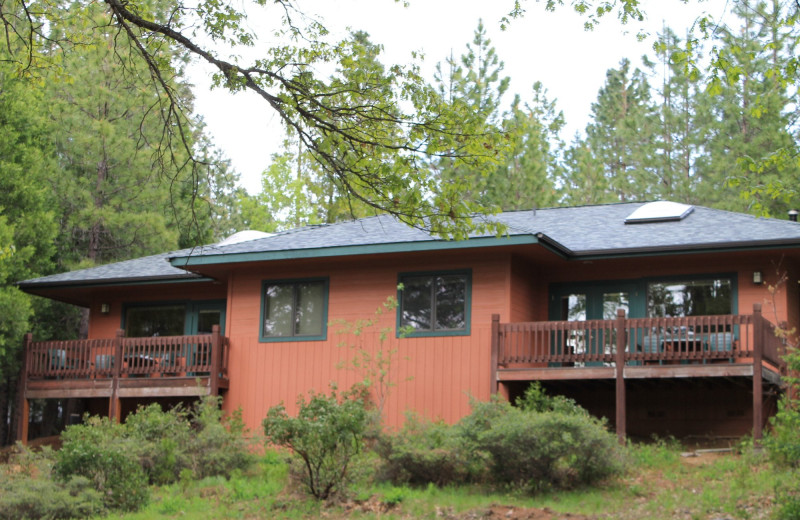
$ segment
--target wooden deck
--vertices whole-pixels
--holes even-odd
[[[124,337],[122,330],[112,339],[33,342],[30,335],[26,335],[24,363],[18,395],[20,416],[18,438],[26,440],[30,399],[83,398],[109,398],[109,416],[119,419],[120,409],[119,398],[193,397],[218,394],[220,390],[228,387],[228,338],[221,336],[218,326],[214,326],[212,334],[200,335],[134,338]]]
[[[763,381],[779,385],[786,368],[781,358],[785,347],[775,326],[762,316],[760,304],[756,304],[752,315],[732,315],[673,318],[626,318],[623,310],[612,320],[564,321],[513,323],[500,323],[498,314],[493,316],[492,333],[492,390],[497,391],[502,383],[520,381],[615,380],[617,389],[617,429],[621,439],[625,436],[625,379],[739,377],[752,379],[754,438],[760,438],[762,425]]]

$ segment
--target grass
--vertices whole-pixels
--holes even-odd
[[[689,519],[730,518],[748,520],[775,518],[781,510],[786,510],[782,518],[800,518],[800,499],[788,500],[789,508],[775,506],[775,496],[796,497],[800,487],[794,472],[773,468],[761,454],[749,452],[743,453],[708,454],[695,458],[682,458],[679,446],[672,442],[630,446],[630,467],[624,476],[605,482],[599,487],[552,493],[531,497],[504,489],[488,489],[484,487],[411,487],[363,483],[354,487],[348,500],[325,504],[308,498],[288,484],[287,465],[276,455],[267,455],[250,473],[234,475],[231,479],[207,479],[198,482],[188,481],[153,489],[151,504],[138,513],[109,517],[125,519],[276,518],[287,519],[320,517],[333,518],[475,518],[474,511],[484,511],[493,505],[513,506],[517,511],[529,508],[548,509],[556,513],[625,519]]]

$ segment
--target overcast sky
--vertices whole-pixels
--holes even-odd
[[[451,54],[458,59],[472,39],[479,19],[483,20],[486,32],[504,65],[504,73],[512,79],[509,92],[519,94],[523,101],[529,99],[533,82],[541,81],[564,114],[567,124],[563,138],[568,142],[576,132],[582,132],[588,120],[591,106],[604,82],[606,70],[617,67],[623,58],[629,58],[636,67],[641,65],[641,55],[652,54],[653,38],[665,24],[681,36],[703,12],[723,21],[728,17],[729,6],[726,0],[692,1],[686,4],[679,0],[642,1],[648,16],[644,27],[653,37],[638,43],[635,35],[640,25],[622,26],[610,17],[592,32],[583,31],[583,20],[567,6],[554,13],[545,12],[541,3],[529,0],[523,4],[527,10],[525,17],[514,21],[507,30],[501,31],[499,19],[512,7],[513,0],[410,0],[410,7],[388,0],[298,0],[301,8],[320,17],[334,36],[344,37],[349,29],[366,31],[374,42],[384,45],[383,63],[409,63],[411,51],[424,51],[423,72],[432,79],[435,66]],[[203,117],[213,141],[224,153],[241,176],[241,183],[251,194],[260,191],[260,178],[273,153],[280,151],[283,134],[277,117],[262,99],[247,92],[232,94],[220,89],[210,91],[208,87],[208,69],[197,66],[190,71],[190,79],[195,85],[195,111]],[[247,20],[259,35],[272,35],[255,14]],[[261,45],[275,43],[266,37]]]

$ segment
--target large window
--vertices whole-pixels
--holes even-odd
[[[123,311],[122,327],[128,337],[173,336],[180,335],[211,334],[214,325],[219,325],[221,330],[224,334],[225,310],[225,300],[204,300],[206,301],[157,303],[136,303],[126,304]]]
[[[618,309],[623,309],[629,318],[654,317],[678,317],[734,314],[738,312],[736,281],[735,274],[721,274],[627,280],[561,284],[553,284],[550,288],[550,320],[581,320],[614,319]]]
[[[262,287],[262,300],[261,341],[267,341],[325,339],[327,315],[327,280],[318,279],[314,280],[280,281],[265,281]]]
[[[127,308],[124,327],[128,337],[172,336],[185,334],[186,306],[181,304],[178,305],[158,305]]]
[[[732,283],[730,278],[685,280],[661,282],[649,282],[647,288],[647,316],[652,317],[676,317],[733,314],[734,310]]]
[[[418,273],[401,275],[399,280],[403,287],[400,293],[400,306],[398,312],[398,323],[401,329],[411,328],[413,334],[430,335],[469,334],[470,316],[470,289],[471,277],[469,272],[451,272],[447,273]]]

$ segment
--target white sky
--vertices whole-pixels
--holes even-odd
[[[583,31],[583,21],[568,5],[555,12],[545,12],[541,3],[529,0],[522,5],[528,10],[524,18],[513,21],[506,31],[501,31],[499,20],[512,6],[514,0],[411,0],[408,8],[390,0],[298,0],[301,9],[320,16],[333,36],[345,37],[348,28],[367,31],[373,42],[384,45],[383,64],[408,63],[412,51],[424,51],[423,73],[432,80],[435,65],[450,56],[460,57],[472,39],[479,19],[483,19],[487,35],[504,65],[504,74],[511,78],[510,94],[518,93],[524,101],[529,100],[533,82],[541,81],[564,114],[567,126],[563,137],[568,143],[576,132],[582,132],[589,118],[591,106],[604,82],[606,70],[617,67],[623,58],[628,57],[635,66],[641,66],[640,56],[652,53],[653,38],[665,23],[681,37],[701,13],[709,13],[716,21],[728,18],[728,0],[691,1],[687,4],[677,0],[642,0],[648,18],[643,26],[653,36],[644,42],[637,42],[635,35],[639,25],[622,26],[608,15],[594,32]],[[264,100],[246,92],[232,94],[221,89],[208,90],[208,69],[194,67],[190,72],[190,79],[195,85],[195,111],[204,117],[208,133],[241,175],[240,183],[251,193],[259,193],[261,173],[268,165],[272,154],[280,151],[283,133],[277,117]],[[247,21],[260,34],[272,35],[270,31],[260,27],[255,15]]]

